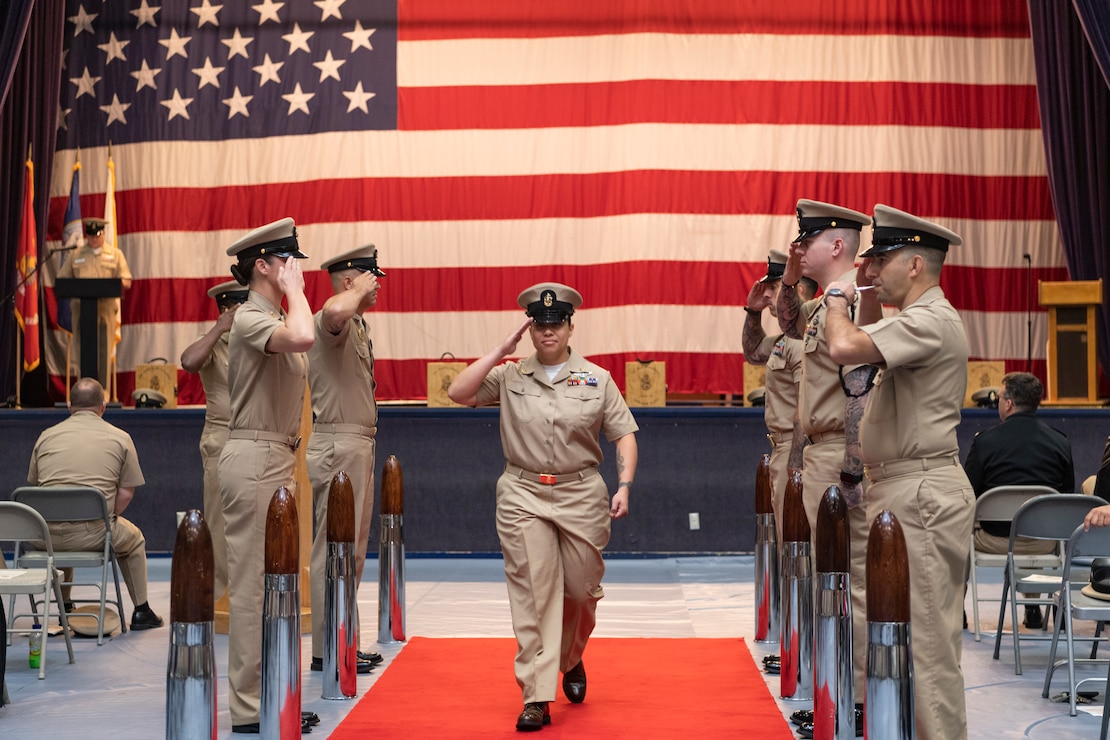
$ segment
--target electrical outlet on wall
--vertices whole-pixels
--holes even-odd
[[[688,514],[689,518],[689,530],[700,530],[700,516],[698,512],[692,512]]]

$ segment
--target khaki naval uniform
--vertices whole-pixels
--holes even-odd
[[[61,267],[56,278],[121,278],[124,288],[129,286],[132,276],[123,252],[114,247],[103,246],[99,254],[87,246],[80,246]],[[110,388],[108,376],[108,360],[113,356],[120,324],[121,302],[119,298],[104,298],[98,300],[97,340],[98,354],[98,379],[105,388]],[[72,324],[75,337],[74,356],[79,364],[80,299],[71,299]]]
[[[212,538],[214,565],[214,594],[217,599],[222,596],[227,586],[227,550],[218,472],[219,459],[228,437],[228,425],[230,417],[230,402],[227,377],[228,369],[228,337],[225,332],[218,340],[209,356],[199,371],[206,398],[205,422],[199,444],[204,474],[204,516]]]
[[[114,514],[118,488],[135,488],[145,483],[132,439],[129,434],[102,419],[94,410],[79,410],[63,421],[43,431],[33,449],[27,479],[32,485],[47,487],[73,485],[94,487],[104,493],[111,518],[112,544],[119,560],[120,569],[133,603],[139,605],[147,602],[147,567],[144,536],[137,526],[123,517]],[[100,522],[50,522],[49,527],[53,546],[59,550],[102,550],[104,541],[104,525]]]
[[[476,395],[477,406],[501,403],[500,432],[507,465],[496,487],[496,523],[503,554],[514,632],[519,644],[514,669],[525,703],[554,701],[559,672],[577,666],[595,624],[596,603],[603,595],[601,581],[605,568],[601,553],[610,537],[609,495],[597,467],[603,458],[597,434],[602,430],[610,442],[639,429],[610,373],[571,351],[569,360],[551,381],[534,354],[523,361],[500,364],[487,375]]]
[[[968,343],[960,317],[939,287],[931,288],[898,315],[861,328],[869,334],[885,360],[868,399],[861,427],[862,456],[870,486],[867,498],[868,517],[872,520],[887,508],[897,517],[905,536],[910,569],[912,643],[917,737],[923,740],[957,740],[967,736],[964,684],[961,667],[964,578],[974,511],[974,492],[960,463],[956,432],[967,382]]]
[[[840,473],[844,468],[845,440],[845,396],[840,379],[841,367],[831,358],[825,336],[826,309],[822,297],[804,303],[802,311],[808,317],[805,335],[802,380],[799,393],[800,423],[810,442],[803,451],[803,499],[812,537],[816,539],[818,510],[822,498],[829,485],[841,486]],[[855,703],[863,703],[865,684],[867,636],[866,627],[866,548],[869,529],[866,507],[862,505],[848,511],[848,522],[850,534],[850,573],[853,616],[853,686]],[[856,273],[854,268],[838,279],[845,282],[854,282]],[[854,368],[845,367],[844,373]]]
[[[770,467],[772,486],[772,503],[779,544],[782,540],[783,505],[788,476],[788,465],[793,439],[794,419],[798,401],[798,389],[802,379],[803,342],[782,335],[776,337],[766,337],[761,344],[760,354],[767,354],[765,382],[765,401],[764,418],[772,448],[770,459]]]
[[[265,527],[269,504],[276,490],[283,485],[295,493],[294,465],[308,366],[303,353],[267,353],[264,347],[276,328],[284,323],[284,311],[253,290],[236,312],[229,338],[228,382],[230,398],[229,437],[220,459],[218,475],[225,522],[229,585],[229,707],[233,725],[259,722],[260,694]]]
[[[316,340],[308,353],[310,387],[315,419],[313,431],[307,451],[308,474],[312,484],[315,522],[311,560],[312,656],[323,658],[327,545],[327,507],[331,481],[336,472],[344,471],[351,481],[354,497],[355,546],[353,556],[355,564],[356,592],[361,580],[365,564],[374,502],[375,439],[377,416],[372,346],[363,316],[350,318],[346,335],[332,335],[324,326],[321,310],[314,318]]]

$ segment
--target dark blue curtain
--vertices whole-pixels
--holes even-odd
[[[1031,32],[1033,41],[1041,122],[1051,191],[1069,274],[1073,280],[1103,279],[1104,294],[1098,340],[1098,358],[1105,374],[1110,371],[1110,309],[1106,294],[1110,291],[1110,88],[1106,72],[1110,70],[1110,5],[1104,0],[1075,0],[1071,3],[1054,0],[1029,0]]]
[[[15,264],[24,194],[25,163],[29,147],[35,167],[35,212],[41,263],[47,217],[49,184],[55,146],[58,101],[60,97],[62,39],[65,26],[64,0],[7,0],[0,3],[0,78],[7,93],[0,97],[0,276],[4,277],[0,290],[0,300],[12,293],[16,284]],[[0,306],[0,406],[13,397],[18,379],[15,350],[17,326],[11,300]],[[21,392],[24,405],[48,405],[45,362],[39,369],[25,377]]]

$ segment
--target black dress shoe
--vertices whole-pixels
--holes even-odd
[[[790,719],[793,724],[800,726],[807,723],[812,724],[814,716],[814,710],[797,710],[791,714]]]
[[[316,713],[309,711],[302,711],[301,715],[302,717],[302,722],[308,724],[310,727],[315,726],[320,724],[320,718]]]
[[[232,732],[242,734],[260,734],[260,724],[256,722],[232,726]],[[315,716],[315,713],[302,713],[301,730],[302,735],[311,733],[312,723],[303,715],[308,714]],[[320,719],[317,717],[317,724]]]
[[[381,654],[374,652],[369,652],[357,651],[357,659],[368,662],[375,666],[381,664],[384,660]]]
[[[1025,616],[1022,624],[1029,629],[1043,629],[1044,625],[1040,608],[1035,606],[1025,606]]]
[[[562,684],[564,693],[568,700],[573,703],[580,703],[584,701],[586,695],[587,681],[583,663],[581,660],[576,666],[564,673]]]
[[[765,666],[772,664],[781,664],[781,657],[778,655],[769,655],[762,658],[762,664]]]
[[[765,662],[763,667],[764,673],[771,675],[781,675],[781,662]]]
[[[517,719],[516,728],[519,731],[537,731],[542,729],[544,725],[550,724],[551,720],[548,702],[536,702],[532,703],[526,703],[523,710]]]
[[[363,660],[358,660],[356,663],[356,674],[368,674],[373,670],[374,666],[371,662]],[[315,671],[322,671],[323,669],[322,658],[314,658],[311,659],[310,666],[310,670]]]
[[[814,738],[814,724],[812,720],[813,711],[809,711],[811,720],[800,724],[797,731],[800,738]],[[854,713],[855,721],[855,737],[864,737],[864,716],[861,708],[857,706]],[[793,721],[793,714],[791,718]]]
[[[162,627],[164,623],[162,619],[156,615],[153,611],[136,611],[133,614],[130,624],[130,629],[137,631]]]

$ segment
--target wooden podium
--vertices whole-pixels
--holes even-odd
[[[1047,403],[1062,405],[1100,405],[1097,395],[1096,330],[1096,309],[1102,304],[1102,280],[1090,281],[1039,282],[1039,304],[1048,308],[1049,317],[1047,359]]]
[[[55,282],[55,295],[60,298],[80,299],[80,322],[78,327],[81,377],[99,378],[100,357],[99,352],[98,311],[100,299],[121,297],[122,291],[122,283],[120,278],[58,278]],[[112,400],[116,400],[114,390],[114,379],[105,378],[106,385],[111,382]],[[108,372],[114,375],[114,369],[110,367]]]

